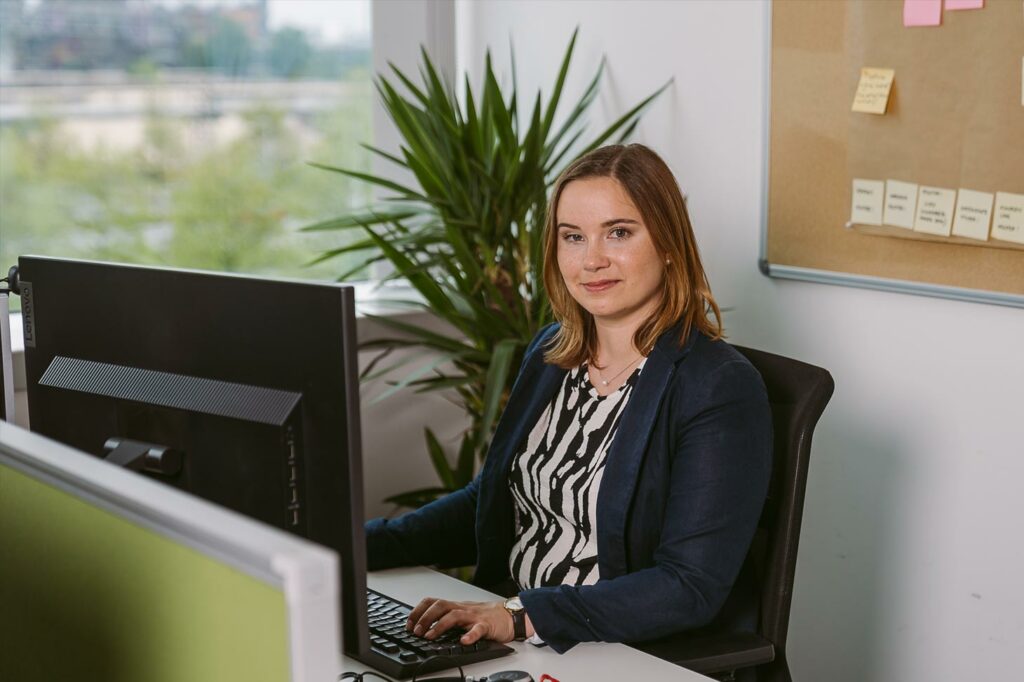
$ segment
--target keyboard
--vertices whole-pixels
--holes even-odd
[[[403,678],[418,674],[462,666],[503,656],[514,652],[513,648],[488,640],[481,640],[471,645],[461,645],[458,639],[466,632],[456,627],[433,640],[418,637],[407,631],[405,626],[412,607],[377,592],[367,589],[368,622],[371,650],[374,655],[373,665],[392,677]]]

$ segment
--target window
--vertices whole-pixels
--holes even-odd
[[[331,280],[348,268],[343,258],[306,267],[319,254],[357,236],[344,233],[300,233],[297,228],[368,204],[372,192],[365,184],[307,165],[310,160],[348,168],[369,169],[369,154],[358,143],[372,141],[370,0],[0,0],[0,265],[5,270],[21,254],[28,253]]]

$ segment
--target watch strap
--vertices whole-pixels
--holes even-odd
[[[514,637],[516,641],[524,641],[527,639],[526,634],[526,617],[525,610],[520,609],[515,611],[510,611],[513,619],[513,625]]]
[[[504,603],[504,607],[511,616],[513,621],[513,632],[515,641],[524,641],[527,639],[526,632],[526,613],[518,599],[515,599],[515,606],[510,606],[509,602],[514,600],[510,599]]]

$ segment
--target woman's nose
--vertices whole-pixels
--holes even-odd
[[[594,271],[602,268],[608,266],[608,260],[603,250],[600,246],[588,246],[583,265],[585,270]]]

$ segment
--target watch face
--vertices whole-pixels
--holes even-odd
[[[520,599],[517,595],[516,597],[512,597],[506,600],[505,604],[505,608],[512,611],[518,611],[524,608]]]

